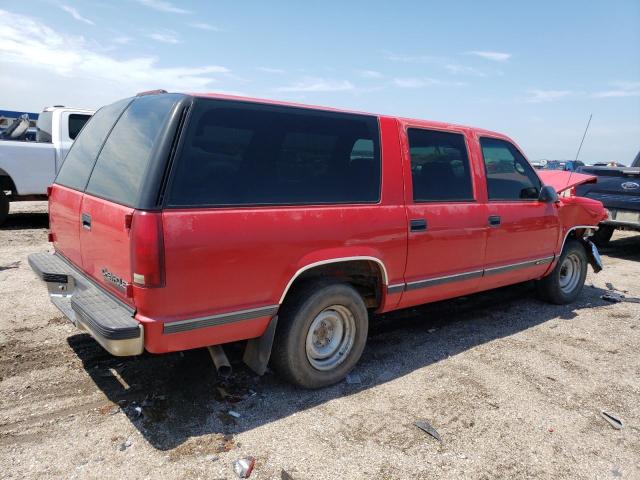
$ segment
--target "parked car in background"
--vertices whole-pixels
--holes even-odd
[[[94,111],[61,107],[48,107],[38,116],[37,124],[36,141],[0,140],[0,226],[5,221],[8,215],[10,202],[36,200],[42,200],[47,198],[47,188],[52,182],[60,168],[67,152],[76,137]],[[29,137],[28,130],[25,136]]]
[[[640,231],[640,151],[632,163],[631,167],[620,166],[616,167],[595,165],[582,167],[577,171],[599,177],[597,183],[578,186],[576,190],[577,195],[601,201],[607,210],[608,216],[601,224],[594,236],[594,241],[600,245],[606,245],[616,229]]]
[[[544,169],[553,170],[572,171],[576,171],[577,168],[586,165],[582,162],[577,160],[548,160],[543,166]]]
[[[549,170],[543,182],[513,141],[501,134],[471,127],[212,94],[181,95],[163,92],[122,100],[99,110],[76,140],[52,187],[49,199],[51,237],[56,254],[39,253],[28,256],[32,268],[48,284],[52,302],[78,327],[85,330],[113,355],[169,352],[246,340],[245,363],[262,375],[269,361],[285,379],[311,389],[341,381],[358,361],[365,346],[370,315],[536,279],[542,297],[557,305],[574,301],[582,289],[589,261],[599,269],[593,245],[584,238],[605,216],[601,202],[574,196],[559,197],[558,193],[595,177]]]

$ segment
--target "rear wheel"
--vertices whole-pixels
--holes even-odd
[[[600,225],[598,230],[594,234],[590,239],[598,246],[606,246],[610,240],[614,232],[614,228],[608,225]]]
[[[542,279],[538,283],[538,289],[542,297],[549,302],[556,304],[567,304],[573,302],[581,292],[586,278],[588,261],[583,244],[577,240],[573,239],[567,241],[559,260],[551,274]]]
[[[272,364],[278,373],[292,383],[307,388],[319,388],[339,382],[349,373],[358,361],[363,351],[366,341],[368,329],[368,315],[364,301],[360,295],[352,286],[342,283],[313,282],[297,290],[283,305],[279,314],[278,325],[272,353]]]
[[[0,190],[0,225],[2,225],[6,220],[8,216],[9,212],[9,200],[4,191]]]

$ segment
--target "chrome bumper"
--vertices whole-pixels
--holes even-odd
[[[27,256],[30,266],[47,285],[51,301],[76,327],[87,332],[110,353],[116,356],[127,356],[141,354],[144,350],[144,327],[133,317],[135,310],[117,299],[97,285],[58,254],[38,253]]]

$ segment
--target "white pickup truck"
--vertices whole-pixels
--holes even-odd
[[[78,109],[56,106],[45,108],[39,116],[37,122],[36,142],[26,141],[0,140],[0,226],[4,223],[8,215],[10,202],[19,201],[42,200],[46,199],[47,188],[53,181],[64,159],[74,140],[84,125],[94,112],[90,110]]]

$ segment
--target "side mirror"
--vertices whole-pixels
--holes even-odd
[[[554,203],[558,201],[558,195],[556,191],[552,186],[548,185],[543,185],[540,191],[539,197],[539,201],[546,203]]]

